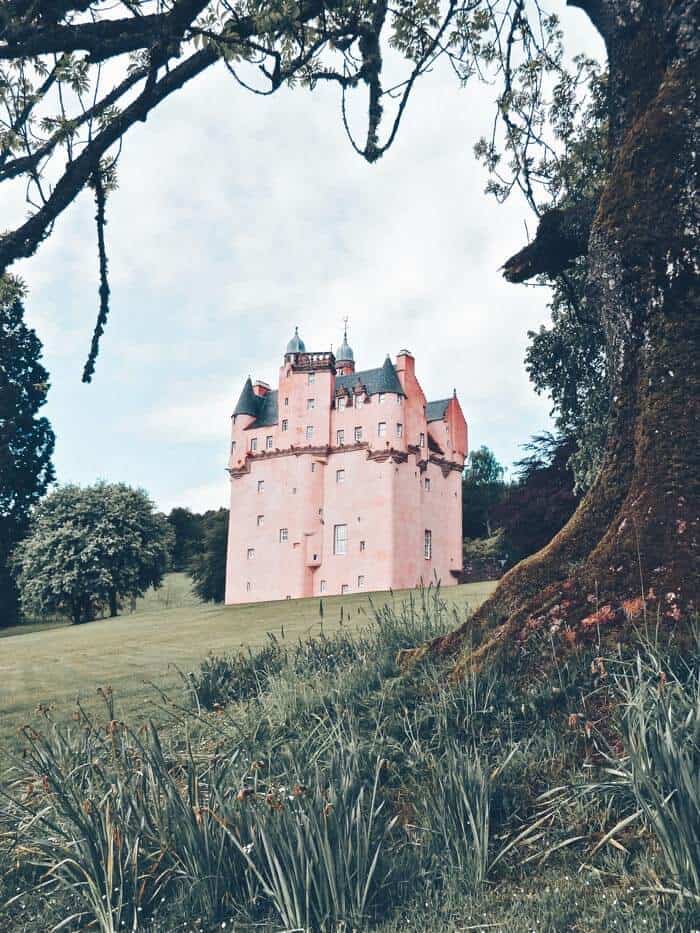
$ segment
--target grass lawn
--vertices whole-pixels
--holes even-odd
[[[90,709],[100,702],[96,694],[97,687],[112,686],[117,702],[117,714],[131,719],[159,718],[158,696],[151,682],[166,690],[180,687],[176,668],[192,671],[208,653],[231,653],[244,646],[257,647],[265,643],[268,631],[292,641],[320,630],[319,598],[224,607],[198,603],[189,588],[189,579],[182,574],[170,574],[160,590],[148,593],[137,605],[137,612],[76,627],[58,623],[9,629],[0,641],[0,752],[17,747],[17,728],[31,720],[36,726],[35,710],[39,704],[55,704],[53,715],[59,720],[70,716],[77,696]],[[379,605],[393,599],[399,602],[407,596],[407,590],[394,593],[354,594],[324,599],[323,629],[330,632],[342,623],[360,628],[370,611],[368,595]],[[496,586],[493,582],[450,587],[443,592],[446,602],[453,606],[460,621],[480,604]]]

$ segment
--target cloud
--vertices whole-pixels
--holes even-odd
[[[97,309],[97,262],[91,197],[85,193],[58,223],[55,234],[21,270],[31,287],[27,313],[43,339],[52,385],[47,411],[59,436],[56,458],[59,479],[89,482],[99,475],[145,486],[160,504],[219,507],[226,492],[225,464],[230,412],[248,373],[274,384],[286,342],[298,323],[308,347],[324,349],[341,340],[343,317],[348,316],[358,366],[370,368],[407,345],[416,355],[418,373],[429,397],[444,397],[456,386],[476,445],[486,443],[507,463],[519,455],[519,445],[548,424],[548,401],[535,396],[523,367],[526,332],[547,320],[546,290],[509,286],[497,268],[524,243],[525,206],[514,199],[502,207],[483,194],[485,177],[470,151],[475,140],[490,128],[495,88],[476,84],[462,91],[447,69],[438,69],[419,82],[394,146],[376,165],[369,166],[354,154],[343,133],[335,89],[285,91],[264,100],[243,93],[219,67],[177,94],[125,139],[117,191],[109,198],[107,237],[112,291],[111,312],[92,386],[81,386],[79,379]]]

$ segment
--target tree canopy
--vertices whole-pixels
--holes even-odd
[[[41,363],[41,343],[33,330],[25,324],[21,289],[16,282],[0,279],[0,626],[13,624],[17,617],[17,592],[9,565],[9,556],[27,530],[31,509],[45,492],[54,477],[52,459],[54,435],[48,420],[37,413],[45,403],[49,386],[47,373]]]
[[[164,516],[157,513],[146,492],[120,484],[99,483],[87,488],[70,485],[60,487],[46,497],[35,509],[29,533],[16,550],[14,558],[23,611],[28,614],[64,613],[76,624],[91,621],[100,612],[109,611],[110,615],[117,615],[120,599],[141,596],[148,587],[159,585],[167,568],[172,534]]]
[[[223,602],[225,597],[226,567],[229,514],[229,510],[223,508],[216,511],[210,511],[201,516],[203,529],[203,545],[201,551],[193,557],[190,563],[190,573],[194,582],[194,591],[203,600],[209,602]]]

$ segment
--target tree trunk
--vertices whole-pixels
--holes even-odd
[[[609,438],[600,475],[570,520],[546,548],[512,568],[479,611],[474,622],[431,645],[437,652],[459,652],[467,629],[482,642],[478,650],[458,655],[457,672],[504,644],[523,642],[531,632],[542,628],[573,643],[605,630],[623,638],[626,625],[646,619],[679,627],[700,605],[700,306],[697,203],[698,87],[699,44],[692,0],[667,4],[657,0],[594,0],[580,0],[606,40],[609,56],[610,176],[593,221],[588,242],[589,290],[601,311],[615,385]],[[404,655],[406,661],[425,653],[426,647]]]
[[[109,601],[110,617],[112,618],[117,616],[118,612],[118,603],[116,590],[110,590],[109,597]]]

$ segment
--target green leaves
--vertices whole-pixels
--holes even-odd
[[[30,533],[17,549],[14,559],[23,608],[28,613],[43,614],[57,612],[68,614],[75,623],[90,621],[101,611],[117,615],[120,599],[142,595],[149,586],[159,584],[167,566],[171,533],[163,516],[155,513],[153,504],[144,491],[132,489],[124,484],[99,483],[91,487],[63,486],[48,496],[36,509]]]

